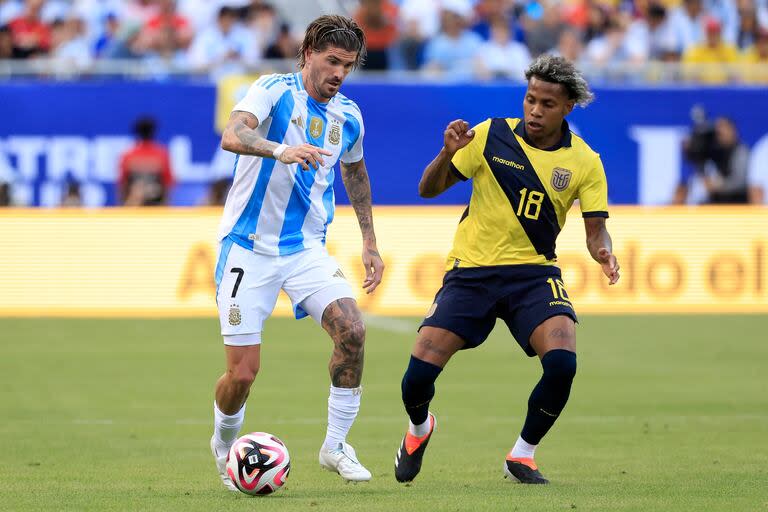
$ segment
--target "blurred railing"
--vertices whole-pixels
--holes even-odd
[[[735,84],[768,85],[768,63],[737,63],[693,64],[674,62],[651,61],[643,64],[628,63],[603,65],[578,64],[585,76],[593,82],[615,84],[670,84],[681,83],[704,84]],[[158,60],[95,60],[86,64],[48,58],[26,60],[0,60],[0,80],[38,78],[60,80],[83,80],[91,78],[113,78],[141,80],[185,79],[208,79],[209,75],[205,72]],[[353,74],[349,79],[359,81],[375,80],[380,81],[458,82],[467,81],[466,77],[454,78],[450,74],[421,71],[392,70],[380,72],[365,71]],[[293,59],[281,60],[264,60],[258,68],[249,71],[256,73],[291,72],[296,70],[296,64]],[[521,82],[522,78],[498,76],[495,80],[509,80]]]

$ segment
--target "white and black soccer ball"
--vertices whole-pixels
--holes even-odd
[[[273,493],[284,485],[290,470],[290,457],[286,446],[281,440],[272,434],[261,432],[255,432],[244,435],[236,440],[229,451],[227,459],[227,473],[236,487],[245,494],[254,495],[265,495]]]

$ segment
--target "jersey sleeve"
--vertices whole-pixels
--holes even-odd
[[[234,106],[233,111],[242,111],[251,113],[257,118],[260,125],[265,121],[270,114],[279,97],[275,94],[280,89],[275,82],[277,79],[274,74],[262,77],[252,84],[244,98],[243,98]]]
[[[356,108],[354,114],[346,113],[347,120],[344,127],[344,140],[345,146],[340,157],[340,161],[345,164],[349,164],[358,162],[363,159],[364,154],[363,150],[364,126],[362,117]]]
[[[451,169],[458,178],[464,181],[473,177],[477,171],[482,166],[484,149],[488,134],[489,129],[492,119],[488,119],[472,128],[475,133],[475,135],[468,145],[456,152],[451,161]]]
[[[601,217],[608,218],[607,197],[607,182],[603,166],[598,154],[596,155],[593,162],[579,188],[578,193],[578,197],[583,217]]]

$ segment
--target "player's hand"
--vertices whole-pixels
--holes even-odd
[[[385,266],[374,243],[366,243],[363,248],[362,259],[366,274],[362,287],[366,290],[366,294],[372,294],[381,282]]]
[[[609,279],[609,285],[613,285],[620,279],[619,271],[620,267],[615,256],[606,248],[600,248],[597,253],[598,259],[604,273]]]
[[[444,133],[444,147],[450,154],[454,154],[455,152],[469,144],[470,141],[474,138],[475,132],[471,130],[469,124],[460,119],[451,122],[447,127]]]
[[[310,165],[313,169],[317,169],[321,166],[324,166],[324,161],[321,155],[330,156],[333,154],[329,151],[306,143],[299,146],[293,146],[286,148],[284,152],[280,156],[279,161],[285,164],[289,164],[296,163],[300,165],[302,169],[306,171],[310,170]]]

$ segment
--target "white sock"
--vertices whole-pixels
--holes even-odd
[[[216,442],[227,447],[231,446],[236,438],[239,431],[244,421],[245,405],[236,413],[230,416],[222,412],[214,400],[214,434]]]
[[[423,424],[417,425],[413,424],[409,418],[409,432],[413,435],[417,437],[422,437],[428,434],[431,427],[430,416],[428,413],[427,419]]]
[[[533,459],[535,451],[538,445],[533,445],[528,443],[524,441],[522,437],[518,437],[518,438],[510,454],[513,458],[528,458]]]
[[[352,388],[338,388],[331,385],[328,403],[328,423],[326,437],[324,442],[327,449],[336,449],[340,443],[344,443],[347,435],[356,417],[359,410],[362,390],[362,387]]]

